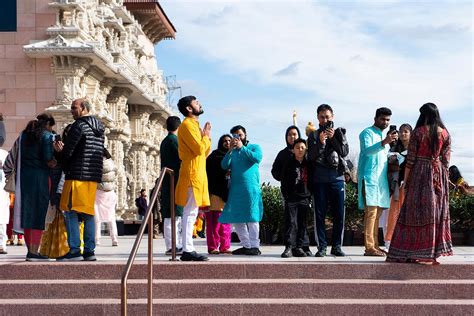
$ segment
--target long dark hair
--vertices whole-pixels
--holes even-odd
[[[392,149],[393,152],[397,152],[399,153],[403,152],[406,148],[405,149],[402,142],[399,137],[396,143]],[[405,123],[400,126],[398,131],[400,132],[402,129],[408,129],[410,132],[411,133],[413,129],[411,125],[407,123]]]
[[[227,150],[224,146],[224,141],[226,137],[232,139],[232,136],[228,134],[226,134],[222,135],[219,139],[218,143],[218,147],[217,149],[225,153],[228,149]]]
[[[55,121],[52,115],[45,113],[41,113],[43,114],[38,115],[36,120],[29,121],[24,131],[26,138],[26,143],[30,145],[38,142],[41,138],[43,132],[48,124],[48,122],[50,126],[55,126]]]
[[[459,180],[457,179],[462,178],[461,172],[460,171],[457,166],[453,165],[449,167],[449,180],[455,184]]]
[[[439,145],[439,141],[438,128],[446,129],[441,119],[437,106],[433,103],[425,103],[420,109],[420,115],[416,124],[416,128],[424,126],[429,126],[429,136],[430,146],[433,154],[435,154],[437,150]]]

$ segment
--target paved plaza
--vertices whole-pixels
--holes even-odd
[[[280,257],[284,247],[280,245],[261,245],[262,256],[256,256],[209,255],[210,261],[235,262],[281,262],[300,261],[304,262],[345,263],[351,262],[356,263],[363,263],[384,262],[385,258],[379,257],[363,257],[364,247],[360,246],[351,246],[343,247],[347,257],[341,257],[329,256],[322,258],[309,257],[301,258],[290,258],[284,259]],[[104,236],[101,241],[101,245],[96,247],[96,255],[99,261],[126,261],[129,255],[136,237],[137,236],[119,236],[119,247],[113,247],[109,236]],[[470,246],[458,246],[454,248],[454,256],[441,258],[438,260],[443,264],[450,264],[469,263],[474,264],[474,247]],[[27,250],[25,246],[8,246],[8,255],[0,255],[0,264],[24,261]],[[164,255],[165,250],[164,241],[160,234],[160,239],[153,239],[154,249],[154,259],[157,261],[166,261],[171,257]],[[146,260],[147,241],[147,235],[145,235],[142,241],[136,260]],[[197,252],[203,253],[207,253],[206,240],[198,237],[194,242]],[[238,243],[233,243],[231,249],[235,249],[239,247]],[[311,247],[312,252],[316,252],[316,247]]]

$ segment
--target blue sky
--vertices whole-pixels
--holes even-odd
[[[204,106],[205,113],[200,120],[212,122],[214,140],[238,123],[247,127],[249,141],[262,145],[264,156],[260,169],[263,181],[272,181],[269,171],[276,155],[284,146],[284,134],[286,127],[292,123],[292,111],[297,110],[299,127],[303,130],[308,121],[316,122],[316,106],[326,102],[334,108],[336,125],[347,127],[352,159],[358,155],[357,136],[362,129],[372,124],[375,108],[385,105],[393,110],[392,122],[398,125],[407,122],[415,125],[420,105],[427,102],[436,102],[453,139],[452,163],[458,165],[469,182],[474,183],[473,144],[473,96],[472,1],[262,1],[181,1],[163,0],[159,2],[177,29],[176,41],[161,41],[155,49],[159,66],[168,75],[175,75],[182,88],[183,95],[195,95]],[[175,93],[174,104],[180,96]]]

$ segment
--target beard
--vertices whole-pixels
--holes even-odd
[[[202,107],[198,110],[196,110],[193,108],[192,114],[196,116],[198,116],[204,113],[204,109],[203,111]]]

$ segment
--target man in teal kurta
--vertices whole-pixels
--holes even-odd
[[[383,130],[387,128],[392,114],[390,109],[382,107],[377,109],[374,121],[374,125],[363,130],[359,135],[360,145],[360,149],[358,169],[358,203],[360,209],[365,209],[364,224],[364,230],[365,256],[384,256],[385,254],[378,248],[378,233],[379,219],[383,210],[390,207],[390,197],[387,173],[388,163],[387,156],[389,149],[389,144],[397,139],[397,133],[392,133],[383,138]]]
[[[220,223],[233,223],[235,228],[241,242],[242,248],[233,251],[233,255],[260,255],[259,224],[263,215],[263,203],[260,185],[259,168],[258,166],[262,159],[262,152],[260,146],[255,144],[248,144],[247,140],[246,129],[239,125],[232,128],[230,132],[234,136],[231,145],[232,150],[228,152],[221,162],[222,169],[231,169],[231,182],[228,199],[224,209],[219,219]]]

